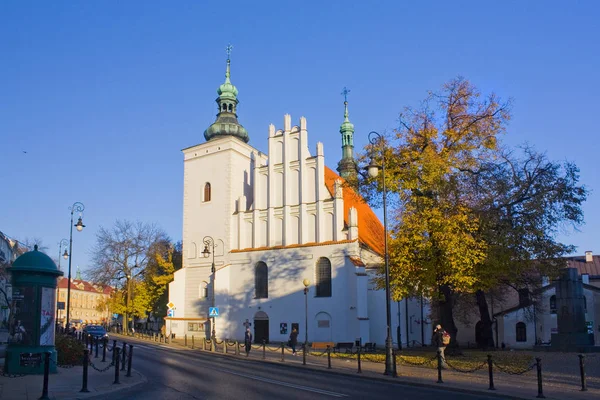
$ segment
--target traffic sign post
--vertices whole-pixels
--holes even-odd
[[[214,317],[219,316],[219,308],[217,307],[210,307],[209,310],[209,317]]]

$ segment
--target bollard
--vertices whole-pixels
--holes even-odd
[[[130,344],[129,346],[128,363],[127,368],[127,372],[126,377],[131,377],[131,370],[133,354],[133,345]]]
[[[266,342],[264,338],[262,341],[262,358],[263,360],[266,359]]]
[[[194,337],[192,334],[191,341],[191,349],[194,349]]]
[[[226,339],[223,339],[223,353],[226,354],[227,354],[227,349],[228,343]]]
[[[84,341],[85,343],[85,347],[87,348],[89,344],[89,335],[85,335]]]
[[[50,358],[51,352],[46,352],[48,353],[45,353],[44,376],[43,381],[43,391],[41,396],[38,400],[47,400],[49,399],[48,394],[48,380],[49,374]]]
[[[96,337],[95,344],[95,358],[98,358],[99,346],[99,342],[100,338],[98,337]]]
[[[126,367],[126,352],[127,354],[126,347],[127,345],[124,341],[122,351],[121,350],[122,355],[121,366],[121,370],[124,371]]]
[[[579,359],[579,361],[581,380],[581,391],[587,391],[587,387],[585,371],[585,355],[581,354],[578,355]]]
[[[437,367],[438,371],[438,378],[437,383],[443,383],[442,376],[442,358],[441,351],[438,350],[437,353],[437,357],[438,363]]]
[[[184,346],[187,347],[187,334],[184,334]]]
[[[397,373],[397,359],[396,350],[394,349],[392,349],[392,360],[393,364],[392,377],[394,377],[394,378],[398,376]]]
[[[284,362],[284,357],[285,347],[284,343],[281,343],[281,362]]]
[[[306,365],[306,349],[307,351],[306,346],[307,348],[306,343],[303,343],[303,365]]]
[[[543,395],[542,378],[542,369],[541,358],[536,358],[537,373],[538,385],[538,393],[537,398],[545,398],[544,393]]]
[[[93,355],[94,345],[94,337],[90,335],[88,335],[89,337],[89,345],[90,355]]]
[[[106,351],[108,339],[106,338],[107,337],[103,338],[103,353],[102,362],[105,362],[106,360]]]
[[[88,383],[88,372],[89,358],[89,354],[90,354],[87,349],[85,351],[84,349],[83,362],[83,374],[82,389],[79,391],[85,393],[89,392],[88,387],[87,389]]]
[[[120,384],[119,379],[119,370],[120,370],[119,366],[120,356],[119,354],[120,350],[118,347],[113,347],[113,351],[115,355],[114,361],[115,369],[115,373],[114,377],[115,377],[113,384]]]
[[[112,357],[112,361],[114,364],[115,360],[115,356],[116,352],[115,349],[117,349],[117,340],[113,340],[113,344]]]
[[[489,386],[488,390],[496,390],[494,386],[493,373],[493,369],[492,356],[488,354],[487,357],[488,364],[489,378]]]
[[[211,342],[211,352],[216,352],[216,339],[212,339]]]
[[[357,355],[358,369],[357,373],[362,373],[361,362],[361,346],[359,346],[357,351]]]
[[[331,364],[331,349],[330,345],[327,345],[327,351],[328,369],[332,369]]]
[[[235,341],[235,355],[239,355],[239,342],[237,341]]]

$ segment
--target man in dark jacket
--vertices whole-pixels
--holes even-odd
[[[244,342],[246,354],[248,356],[251,349],[253,336],[250,330],[250,328],[247,328],[245,333],[245,337]]]
[[[432,342],[434,346],[440,352],[442,360],[442,366],[446,368],[445,353],[445,348],[446,346],[443,341],[444,335],[446,333],[442,328],[440,324],[436,325],[435,329],[433,333]]]
[[[296,351],[297,339],[298,335],[298,331],[295,329],[293,329],[290,335],[290,345],[292,349],[294,357],[296,354],[297,356]]]

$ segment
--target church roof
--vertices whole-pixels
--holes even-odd
[[[567,257],[567,261],[568,267],[577,269],[579,275],[588,274],[592,277],[600,277],[600,255],[592,255],[592,262],[586,262],[586,256],[581,256]]]
[[[71,283],[71,290],[77,290],[95,293],[111,294],[112,290],[109,286],[104,286],[94,285],[87,281],[75,279],[73,279]],[[68,278],[59,278],[57,287],[60,289],[68,289]]]
[[[349,208],[353,207],[357,210],[358,220],[358,226],[359,242],[365,245],[375,252],[383,256],[384,252],[384,229],[383,225],[370,207],[359,194],[349,187],[345,185],[343,187],[344,213],[344,220],[346,225],[348,225]],[[332,170],[325,166],[325,183],[329,192],[333,196],[335,192],[334,187],[335,181],[339,179],[343,182],[345,181]]]

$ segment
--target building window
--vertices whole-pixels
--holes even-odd
[[[316,276],[316,297],[332,297],[331,269],[331,263],[328,258],[322,257],[317,261]]]
[[[268,298],[268,270],[267,265],[263,262],[259,262],[255,267],[255,298],[259,299],[260,298]]]
[[[204,187],[204,197],[203,201],[206,202],[212,201],[211,200],[211,187],[210,183],[207,182]]]
[[[551,314],[555,314],[557,313],[556,300],[556,295],[552,295],[550,298],[550,310]]]
[[[199,298],[203,299],[207,299],[209,294],[208,283],[206,282],[202,282],[200,286],[199,293]]]
[[[195,332],[204,330],[204,324],[196,323],[188,323],[188,331]]]
[[[516,341],[519,342],[526,342],[527,340],[526,328],[526,324],[523,322],[518,322],[516,325]]]

